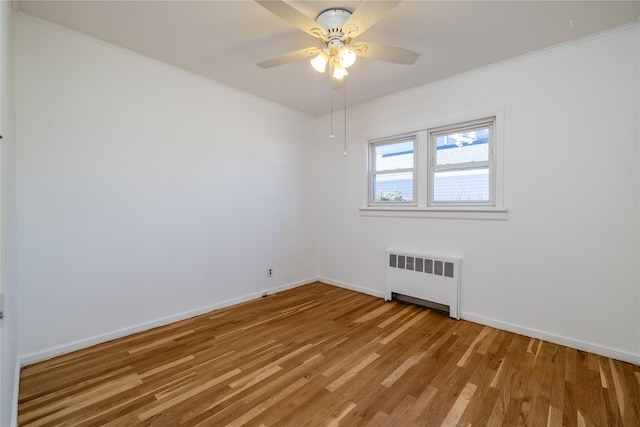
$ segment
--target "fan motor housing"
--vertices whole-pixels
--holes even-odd
[[[325,29],[330,36],[334,35],[339,36],[343,34],[342,28],[344,24],[349,18],[353,14],[349,11],[344,9],[335,9],[329,9],[322,12],[317,16],[315,21]]]

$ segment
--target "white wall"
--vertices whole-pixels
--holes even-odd
[[[313,160],[315,119],[82,36],[19,15],[15,18],[18,155],[18,211],[20,311],[20,352],[23,364],[155,325],[261,295],[262,291],[280,289],[316,280],[315,207],[311,191],[313,176],[306,171]],[[274,278],[267,278],[267,267],[274,268]]]
[[[15,224],[16,216],[15,185],[16,163],[15,152],[16,144],[14,94],[13,85],[12,13],[11,2],[2,1],[0,5],[0,36],[1,66],[0,73],[1,115],[0,170],[0,288],[4,298],[4,317],[1,321],[0,338],[0,426],[15,425],[17,418],[17,402],[19,369],[18,350],[18,321],[17,310],[18,294],[16,274],[16,229]]]
[[[463,318],[640,363],[639,228],[639,29],[635,26],[546,51],[348,109],[349,157],[343,160],[341,142],[327,142],[328,117],[319,120],[318,137],[323,151],[319,159],[320,170],[332,169],[330,174],[322,173],[319,212],[319,274],[326,281],[378,295],[384,290],[385,252],[388,248],[431,254],[463,256],[461,311]],[[503,221],[379,218],[359,216],[366,186],[365,171],[367,139],[383,137],[424,128],[445,121],[498,109],[504,110],[504,186],[508,219]]]

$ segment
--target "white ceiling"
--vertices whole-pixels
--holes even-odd
[[[306,59],[271,69],[262,69],[255,63],[296,50],[318,45],[317,40],[274,15],[251,0],[221,1],[52,1],[23,1],[15,3],[18,10],[115,44],[219,82],[313,115],[320,115],[329,112],[330,90],[328,75],[315,72]],[[352,105],[521,55],[618,26],[638,22],[640,14],[640,1],[417,1],[405,0],[357,39],[411,49],[422,54],[413,66],[392,64],[360,58],[349,70],[348,87],[348,103]],[[312,19],[321,11],[333,7],[355,10],[361,1],[288,1],[292,5]],[[335,91],[336,100],[343,100],[342,92]]]

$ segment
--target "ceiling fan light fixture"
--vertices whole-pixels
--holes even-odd
[[[321,51],[317,56],[313,58],[310,62],[313,68],[317,71],[324,74],[329,58],[329,56],[323,51]]]
[[[342,47],[339,52],[339,62],[342,67],[347,68],[348,68],[354,64],[356,60],[357,56],[355,52],[350,49],[346,47]]]
[[[345,67],[343,67],[339,62],[335,64],[333,74],[333,78],[340,80],[344,78],[344,77],[348,75],[348,73]]]

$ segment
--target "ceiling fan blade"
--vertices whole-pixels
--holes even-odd
[[[383,45],[375,43],[363,42],[350,46],[351,49],[355,51],[357,55],[365,58],[372,59],[399,64],[412,65],[416,62],[420,55],[420,53],[407,49]]]
[[[321,50],[318,48],[307,48],[299,50],[267,60],[258,63],[257,65],[264,69],[278,66],[301,59],[307,58],[314,55],[318,54]]]
[[[313,36],[321,39],[326,40],[326,31],[323,29],[314,21],[288,4],[281,0],[254,0],[259,4],[277,16],[300,29]]]
[[[358,37],[396,6],[401,0],[391,1],[367,1],[365,0],[353,13],[343,26],[343,28],[351,38]],[[355,26],[355,29],[350,29],[350,26]]]

